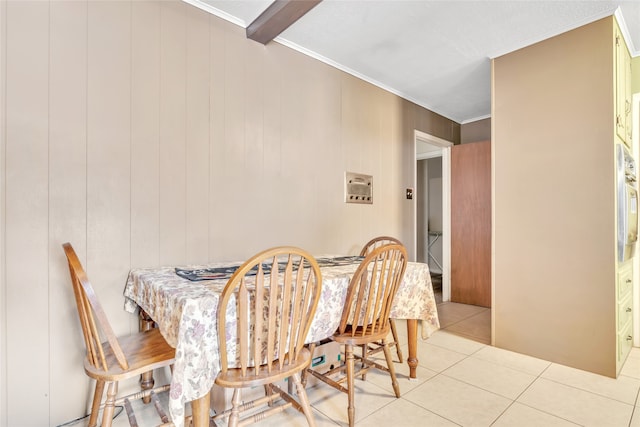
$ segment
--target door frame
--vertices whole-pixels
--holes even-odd
[[[640,256],[636,255],[633,261],[634,266],[633,283],[633,324],[632,328],[633,332],[633,345],[640,348],[640,315],[639,311],[640,305]],[[632,97],[632,153],[635,159],[639,159],[640,153],[640,93],[635,93]],[[638,249],[636,246],[636,252]]]
[[[451,262],[451,148],[454,144],[449,141],[415,129],[414,132],[414,188],[417,188],[417,161],[440,156],[442,157],[442,213],[443,227],[441,240],[443,252],[442,267],[442,301],[450,301],[451,295],[451,282],[450,284]],[[422,142],[439,148],[439,154],[434,154],[418,155],[418,142]],[[414,203],[413,222],[413,227],[414,243],[413,252],[417,255],[417,203]],[[417,193],[415,197],[420,197]]]

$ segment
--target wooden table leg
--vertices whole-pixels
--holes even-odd
[[[417,352],[417,338],[418,326],[417,328],[418,320],[416,319],[407,319],[408,350],[408,357],[407,362],[409,366],[410,370],[410,380],[417,378],[416,369],[418,365]]]
[[[209,421],[210,399],[210,392],[204,396],[198,399],[191,402],[192,413],[193,419],[193,427],[209,427]]]
[[[154,325],[153,321],[145,311],[139,308],[139,330],[142,332],[147,331],[152,329]],[[142,374],[140,381],[142,391],[152,389],[154,385],[153,371],[149,371]],[[143,397],[143,403],[148,404],[151,400],[151,396]]]

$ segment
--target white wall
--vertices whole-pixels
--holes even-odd
[[[381,233],[400,237],[410,249],[414,247],[413,202],[405,199],[405,188],[414,186],[415,167],[414,128],[450,141],[459,141],[459,125],[313,59],[274,43],[265,46],[245,39],[244,30],[179,1],[0,1],[0,109],[0,158],[2,165],[0,200],[2,270],[0,292],[0,426],[53,426],[84,415],[91,385],[82,368],[82,342],[61,243],[69,241],[76,247],[117,334],[137,329],[136,317],[123,311],[123,289],[129,268],[228,259],[241,260],[264,248],[281,244],[299,245],[315,253],[356,253],[364,242]],[[344,170],[374,175],[374,205],[358,205],[342,203]]]
[[[428,160],[428,174],[429,196],[428,227],[429,231],[443,232],[443,194],[442,157],[437,157]],[[442,267],[443,264],[443,241],[441,237],[436,240],[435,236],[429,237],[433,243],[430,250],[433,257]],[[430,271],[441,274],[442,270],[434,261],[430,259],[429,264]]]

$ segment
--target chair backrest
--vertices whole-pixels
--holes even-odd
[[[322,281],[320,269],[315,259],[304,250],[293,247],[275,247],[259,253],[248,260],[234,273],[227,283],[219,300],[218,313],[218,333],[221,367],[221,372],[226,373],[229,367],[241,368],[243,377],[249,368],[255,367],[255,374],[272,372],[272,362],[280,368],[289,363],[296,361],[303,348],[320,296]],[[229,353],[238,355],[235,360],[229,360]]]
[[[372,251],[377,248],[389,244],[395,244],[402,245],[402,242],[398,239],[393,237],[387,236],[379,236],[372,239],[364,245],[360,253],[360,256],[365,256]]]
[[[67,258],[79,317],[83,332],[88,360],[95,368],[106,371],[110,369],[108,358],[105,355],[107,342],[121,369],[128,369],[128,364],[125,356],[102,307],[74,250],[70,243],[63,243],[63,247]],[[104,336],[106,342],[102,342],[100,331]]]
[[[350,282],[338,332],[343,336],[348,329],[352,337],[362,337],[379,333],[389,330],[389,314],[393,299],[404,276],[407,262],[407,254],[404,246],[397,244],[387,244],[371,251],[366,255],[353,276]]]

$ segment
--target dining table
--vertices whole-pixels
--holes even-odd
[[[131,313],[139,313],[141,320],[141,329],[153,324],[176,351],[169,392],[169,411],[175,427],[182,427],[184,423],[185,404],[190,401],[194,427],[209,426],[210,392],[220,368],[217,331],[217,315],[218,301],[222,291],[232,274],[243,262],[215,262],[204,265],[167,266],[131,269],[124,290],[125,310]],[[394,298],[390,314],[391,319],[407,319],[408,353],[407,363],[410,369],[410,378],[416,378],[418,330],[418,322],[422,323],[421,338],[426,339],[440,327],[428,264],[408,261],[403,279]],[[317,255],[316,260],[320,267],[322,278],[322,288],[320,300],[307,337],[306,343],[318,342],[331,336],[338,327],[350,279],[364,257],[358,256],[330,255]],[[152,387],[153,379],[143,381],[143,388]]]

